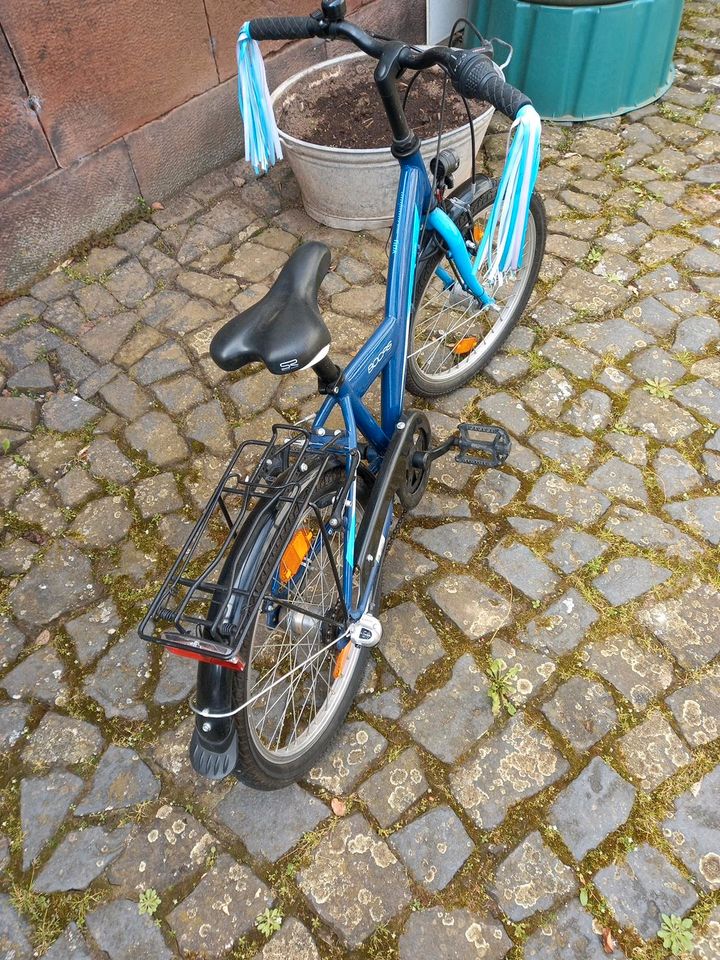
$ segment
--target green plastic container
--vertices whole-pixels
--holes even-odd
[[[681,19],[683,0],[627,0],[582,6],[577,0],[551,5],[523,0],[470,0],[470,18],[484,36],[501,38],[514,46],[513,59],[505,71],[507,80],[531,97],[540,115],[546,119],[586,120],[619,115],[656,100],[672,83],[674,72],[672,57]],[[502,48],[498,45],[498,56],[502,57]]]

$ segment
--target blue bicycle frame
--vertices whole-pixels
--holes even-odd
[[[393,434],[402,420],[406,369],[420,235],[423,229],[431,229],[442,239],[458,271],[464,288],[485,305],[493,302],[479,282],[462,234],[450,217],[438,206],[432,203],[432,186],[420,151],[400,159],[400,177],[392,233],[384,320],[346,367],[338,391],[325,399],[313,422],[311,443],[319,449],[332,439],[335,445],[344,443],[349,452],[358,446],[358,431],[367,439],[370,468],[377,471]],[[363,589],[357,605],[353,605],[353,575],[356,531],[355,486],[353,481],[350,490],[350,500],[345,515],[345,542],[343,572],[345,602],[351,619],[356,620],[368,609],[379,573],[382,553],[375,560],[372,573]],[[377,377],[381,377],[381,416],[379,424],[362,400]],[[345,432],[328,438],[325,425],[336,406],[340,407],[345,427]],[[386,518],[382,544],[386,542],[392,519],[392,506]]]

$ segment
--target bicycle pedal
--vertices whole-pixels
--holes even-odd
[[[461,451],[456,458],[457,462],[470,464],[489,468],[502,466],[508,458],[511,447],[511,441],[509,436],[503,428],[491,425],[464,423],[458,425],[459,435],[454,445]]]

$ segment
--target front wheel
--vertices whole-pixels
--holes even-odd
[[[505,276],[503,283],[493,289],[479,273],[478,279],[497,302],[500,311],[481,306],[472,295],[463,291],[458,281],[449,287],[447,279],[453,277],[454,267],[442,250],[427,258],[418,273],[409,341],[407,368],[407,389],[418,397],[433,397],[447,394],[464,384],[486,366],[512,331],[526,306],[538,276],[546,241],[546,214],[540,197],[533,193],[520,270]],[[470,203],[470,218],[464,229],[467,240],[480,244],[497,191],[497,180]]]
[[[276,561],[272,587],[285,602],[273,609],[270,603],[259,613],[242,650],[246,669],[236,674],[233,687],[233,708],[254,698],[253,703],[236,715],[239,761],[236,776],[256,789],[279,789],[304,777],[325,751],[347,713],[362,680],[370,651],[348,642],[340,651],[331,642],[340,629],[329,622],[341,620],[342,601],[334,566],[342,580],[343,537],[338,530],[326,538],[320,533],[321,525],[329,533],[328,523],[336,500],[344,486],[345,474],[342,469],[332,469],[323,476],[306,511],[288,521],[293,526],[282,531],[282,542],[290,533],[289,546]],[[357,483],[357,520],[359,524],[370,491],[359,477]]]

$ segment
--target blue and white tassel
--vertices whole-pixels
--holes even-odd
[[[517,270],[521,267],[531,199],[539,168],[541,124],[538,114],[531,105],[525,105],[519,111],[509,133],[506,159],[495,199],[475,262],[476,271],[480,272],[484,281],[501,285],[505,273]]]
[[[245,158],[253,167],[256,174],[264,173],[283,156],[277,127],[273,111],[262,55],[258,43],[250,36],[249,21],[241,29],[238,37],[236,49],[238,72],[238,98],[244,126]]]

